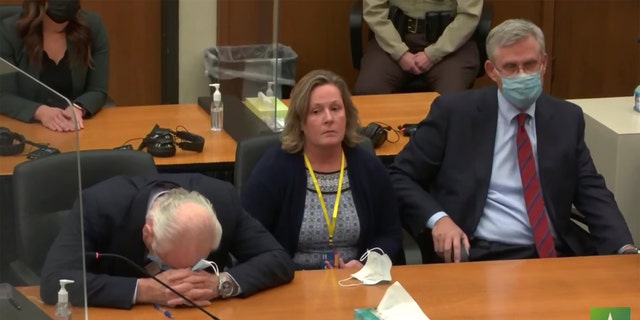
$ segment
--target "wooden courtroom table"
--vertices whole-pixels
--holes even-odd
[[[614,255],[605,256],[480,262],[468,263],[397,266],[392,269],[392,281],[399,281],[412,296],[430,319],[546,319],[589,319],[590,307],[631,307],[632,319],[637,319],[640,312],[640,255]],[[337,281],[348,276],[351,270],[330,270],[298,271],[292,283],[265,291],[245,299],[215,300],[207,309],[222,320],[235,319],[353,319],[353,308],[376,307],[389,285],[339,287]],[[140,305],[128,310],[101,308],[89,308],[89,319],[105,319],[154,320],[163,319],[163,314],[148,305]],[[185,308],[177,309],[167,308],[173,313],[174,319],[209,319],[196,309]],[[45,306],[39,300],[38,287],[24,287],[18,289],[38,306],[51,316],[54,306]],[[73,312],[74,319],[81,319],[84,311],[76,307]]]
[[[77,133],[81,150],[96,149],[110,149],[122,145],[128,140],[138,138],[127,143],[137,148],[143,138],[150,132],[154,125],[175,130],[178,125],[182,125],[190,132],[203,136],[205,140],[204,152],[199,153],[178,149],[175,156],[166,158],[153,158],[158,166],[179,166],[221,163],[234,163],[235,157],[236,141],[225,132],[210,132],[209,115],[195,104],[181,104],[183,105],[125,106],[104,108],[92,118],[83,120],[85,127]],[[425,117],[433,100],[438,95],[435,93],[414,93],[406,94],[354,96],[353,100],[359,110],[362,126],[375,120],[387,123],[394,128],[403,123],[420,121]],[[0,115],[0,125],[25,136],[27,140],[39,143],[47,143],[63,152],[76,150],[76,135],[71,132],[60,133],[49,130],[39,124],[22,122]],[[0,158],[0,175],[11,175],[16,164],[26,161],[25,155],[33,147],[27,146],[22,154]],[[382,156],[392,156],[398,153],[408,140],[407,136],[402,138],[396,143],[385,143],[376,153]],[[389,133],[389,139],[395,139],[394,133]]]
[[[413,93],[381,95],[375,95],[353,96],[354,103],[358,109],[362,127],[371,122],[381,122],[389,125],[396,130],[399,125],[407,123],[417,123],[424,119],[429,112],[431,104],[438,94],[434,92],[428,93]],[[375,151],[378,156],[388,157],[397,155],[410,139],[401,135],[398,141],[394,143],[390,142],[396,140],[396,135],[392,132],[388,132],[388,141]]]
[[[235,150],[236,142],[225,132],[211,132],[207,114],[195,104],[169,105],[118,107],[104,108],[92,118],[84,120],[84,128],[78,132],[80,150],[97,149],[109,149],[123,145],[127,140],[139,138],[126,143],[137,149],[142,140],[151,130],[156,123],[161,127],[175,130],[178,125],[182,125],[187,131],[203,136],[205,140],[204,151],[200,153],[182,150],[178,147],[175,156],[164,158],[154,157],[156,165],[181,165],[211,163],[233,162],[235,157]],[[29,140],[40,143],[47,143],[63,152],[76,150],[76,135],[72,132],[54,132],[38,124],[28,124],[0,115],[0,125],[23,135]],[[31,147],[27,146],[23,154],[0,158],[0,175],[11,175],[15,165],[26,160],[25,155]]]

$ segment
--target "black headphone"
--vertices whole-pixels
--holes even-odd
[[[372,141],[374,148],[378,148],[386,141],[388,141],[388,131],[395,131],[391,126],[383,123],[377,122],[371,122],[365,127],[360,127],[358,131],[360,134],[367,137]],[[398,139],[389,142],[397,142],[399,138],[397,131]]]
[[[188,132],[188,131],[179,130],[174,132],[172,130],[171,132],[176,138],[181,139],[175,144],[180,148],[187,151],[202,152],[204,147],[205,140],[202,136]]]
[[[147,152],[156,157],[170,157],[175,155],[176,151],[176,146],[184,150],[191,151],[200,152],[203,150],[205,141],[203,137],[189,132],[180,130],[176,131],[172,131],[155,125],[151,132],[144,138],[137,150],[141,150],[147,147]],[[179,141],[175,141],[176,137]]]
[[[0,127],[0,156],[6,156],[19,154],[23,152],[25,147],[25,139],[23,135],[13,132],[5,127]]]

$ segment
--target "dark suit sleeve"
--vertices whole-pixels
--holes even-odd
[[[27,77],[15,71],[4,62],[0,62],[0,113],[4,114],[12,118],[25,122],[29,122],[33,120],[33,114],[40,104],[20,96],[18,92],[18,81],[21,76],[25,78],[20,80],[26,80]],[[14,66],[18,67],[18,61],[16,61],[16,55],[23,50],[22,42],[19,39],[15,30],[15,26],[16,16],[0,21],[0,56]]]
[[[375,197],[376,201],[375,211],[376,221],[375,228],[377,236],[372,247],[380,247],[393,259],[398,259],[402,250],[402,228],[401,224],[397,198],[386,169],[379,163],[379,168],[375,171],[380,173],[376,179],[380,182],[375,184],[373,188],[376,193]]]
[[[70,279],[76,282],[67,286],[70,301],[73,305],[80,306],[84,305],[83,279],[82,262],[85,258],[84,252],[95,252],[106,246],[103,242],[113,238],[116,231],[110,227],[114,225],[107,219],[108,215],[99,213],[100,208],[112,208],[116,211],[115,205],[109,201],[98,201],[101,192],[94,192],[85,190],[82,197],[85,212],[92,213],[83,215],[85,241],[83,250],[81,241],[82,237],[80,213],[79,205],[77,201],[74,205],[64,227],[50,248],[43,268],[41,280],[41,299],[48,304],[56,304],[60,279]],[[113,276],[93,273],[92,268],[96,261],[87,261],[86,270],[87,301],[89,305],[123,308],[130,308],[132,304],[137,278]]]
[[[607,189],[604,178],[597,171],[584,140],[584,131],[585,125],[583,112],[579,109],[578,123],[578,139],[576,148],[578,183],[574,201],[574,205],[584,216],[599,254],[610,254],[615,253],[623,246],[627,244],[633,244],[633,240],[625,221],[616,203],[613,194]]]
[[[92,66],[87,70],[84,92],[73,101],[82,106],[86,111],[85,117],[89,117],[99,111],[105,103],[108,91],[109,69],[109,46],[108,39],[105,28],[99,15],[95,13],[87,13],[87,18],[89,21],[92,35],[91,52]]]
[[[423,232],[426,228],[427,220],[434,214],[443,210],[441,206],[428,191],[429,185],[435,181],[441,166],[447,139],[448,115],[447,106],[442,104],[439,96],[434,101],[427,117],[419,124],[418,128],[402,151],[398,154],[390,168],[390,176],[399,201],[404,225],[409,228],[414,236]]]
[[[277,241],[270,232],[266,230],[262,224],[242,209],[238,195],[233,188],[229,188],[228,195],[231,202],[231,208],[236,211],[237,218],[236,229],[232,231],[234,234],[230,253],[240,262],[228,271],[238,283],[242,291],[242,296],[247,296],[262,290],[290,282],[294,276],[294,268],[293,263],[289,255]]]

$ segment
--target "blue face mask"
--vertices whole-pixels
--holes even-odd
[[[171,267],[163,262],[161,259],[154,255],[150,254],[148,254],[147,257],[149,260],[157,264],[160,269],[160,271],[165,271],[169,269],[171,269]]]
[[[524,73],[508,77],[500,75],[502,82],[502,92],[505,98],[513,104],[517,108],[520,110],[527,110],[538,98],[542,92],[542,87],[540,75],[540,72],[536,72],[532,73]]]

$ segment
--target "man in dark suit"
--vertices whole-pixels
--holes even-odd
[[[293,264],[288,254],[263,226],[243,210],[235,189],[230,184],[198,174],[169,174],[139,177],[118,176],[82,191],[84,250],[81,246],[80,202],[76,201],[68,220],[50,249],[42,272],[41,295],[44,303],[56,304],[59,279],[72,279],[77,283],[67,286],[71,302],[76,305],[83,305],[83,274],[81,263],[85,252],[93,252],[118,254],[128,258],[200,305],[207,305],[211,299],[238,296],[247,296],[265,289],[290,282],[294,274]],[[137,303],[154,303],[172,306],[186,304],[183,300],[120,259],[106,258],[86,260],[87,301],[89,305],[128,308]],[[217,267],[210,272],[199,270],[203,266],[211,265],[212,261]]]
[[[498,86],[440,96],[432,103],[431,110],[402,152],[398,154],[391,168],[391,178],[400,200],[404,224],[422,242],[424,262],[446,261],[460,261],[461,250],[468,250],[469,260],[482,260],[551,257],[562,255],[606,254],[636,252],[631,235],[614,199],[594,165],[584,139],[584,116],[578,106],[542,93],[542,83],[547,63],[542,30],[527,20],[515,19],[505,21],[490,32],[487,39],[488,60],[485,64],[485,71]],[[593,252],[588,252],[583,232],[570,219],[572,204],[583,214],[589,229]]]

